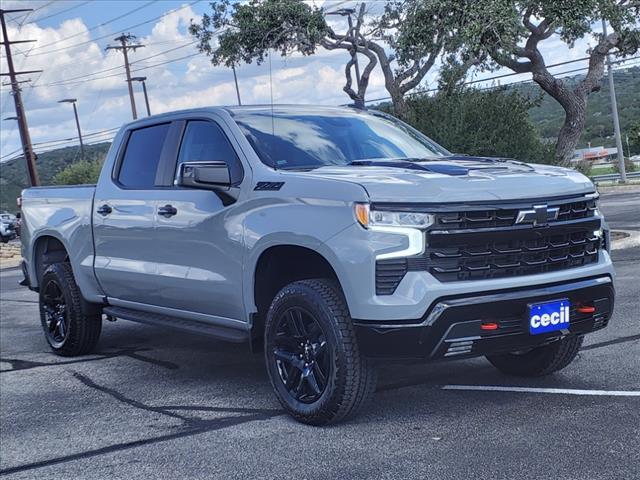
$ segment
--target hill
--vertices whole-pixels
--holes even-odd
[[[7,210],[11,212],[16,211],[16,199],[28,184],[26,167],[23,157],[7,162],[0,163],[0,211]],[[39,154],[36,163],[40,179],[42,185],[50,185],[54,176],[68,165],[80,159],[79,146],[74,146],[53,150]],[[90,160],[96,160],[104,158],[110,146],[109,142],[90,145],[85,145],[85,159]]]
[[[610,93],[607,78],[603,78],[602,89],[589,95],[588,102],[587,122],[578,147],[599,146],[615,147],[614,129],[611,113]],[[620,123],[624,147],[626,152],[625,133],[629,131],[632,123],[640,121],[640,66],[622,70],[614,71],[614,79]],[[555,140],[564,120],[564,112],[561,106],[551,97],[545,94],[541,98],[540,105],[529,110],[529,116],[544,139],[551,141]],[[517,87],[522,93],[534,98],[538,96],[542,91],[538,86],[532,83],[527,83]],[[579,80],[580,76],[564,79],[569,82]]]

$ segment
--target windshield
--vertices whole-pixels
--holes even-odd
[[[233,111],[234,118],[263,163],[278,169],[313,168],[324,166],[347,165],[359,160],[372,159],[418,159],[450,155],[446,150],[415,130],[387,117],[362,112],[333,110],[319,113],[315,112],[309,114],[276,110],[273,114],[268,111]]]

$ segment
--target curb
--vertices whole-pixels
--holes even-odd
[[[4,271],[6,270],[18,268],[20,265],[20,261],[22,260],[22,256],[17,258],[7,259],[0,261],[0,270]]]
[[[629,248],[636,247],[640,246],[640,231],[616,230],[617,232],[621,232],[627,234],[628,236],[611,242],[611,250],[617,250]]]

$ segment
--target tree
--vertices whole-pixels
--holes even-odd
[[[451,93],[441,92],[434,96],[424,94],[414,95],[407,101],[411,113],[412,125],[451,151],[475,155],[513,158],[524,161],[543,163],[550,163],[552,156],[551,149],[543,143],[538,132],[528,116],[528,111],[538,103],[538,98],[531,99],[515,91],[500,88],[484,91],[471,88],[467,88]]]
[[[96,183],[100,174],[103,161],[80,161],[69,165],[55,175],[52,181],[54,185],[71,185],[92,184]]]
[[[343,89],[358,106],[363,107],[371,72],[379,64],[385,79],[385,86],[391,97],[396,115],[404,118],[407,112],[405,94],[419,85],[430,70],[441,53],[447,49],[447,42],[456,23],[462,17],[461,3],[454,0],[396,0],[385,3],[384,12],[368,22],[366,6],[363,2],[357,9],[328,12],[299,0],[251,0],[246,3],[217,0],[211,3],[211,14],[204,14],[199,24],[191,23],[190,32],[198,41],[199,50],[207,54],[214,65],[236,66],[240,63],[263,62],[271,49],[285,56],[294,52],[312,56],[320,46],[328,50],[343,49],[351,55],[345,66],[346,83]],[[327,22],[325,17],[328,13],[355,14],[355,20],[344,33],[337,33]],[[366,58],[366,64],[360,76],[354,80],[356,58]]]
[[[517,73],[531,73],[534,81],[563,107],[565,114],[564,122],[558,134],[555,150],[555,158],[558,163],[567,164],[573,153],[585,125],[588,94],[599,90],[607,53],[625,56],[636,52],[640,43],[640,31],[637,20],[640,13],[640,1],[632,0],[465,0],[467,16],[456,37],[461,51],[468,56],[479,58],[485,53],[490,60],[485,65],[506,67]],[[597,43],[588,53],[589,66],[586,75],[573,86],[550,73],[540,49],[541,43],[555,35],[569,46],[587,35],[595,36]],[[596,32],[603,17],[610,23],[610,31],[606,36]]]

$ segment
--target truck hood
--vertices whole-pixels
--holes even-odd
[[[348,166],[328,166],[315,169],[307,173],[356,183],[365,188],[372,202],[440,203],[530,199],[577,195],[594,192],[594,186],[588,178],[574,170],[566,168],[518,162],[514,160],[498,158],[459,156],[450,156],[421,161],[391,160],[362,160]]]

